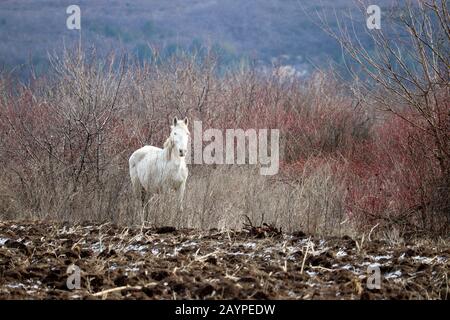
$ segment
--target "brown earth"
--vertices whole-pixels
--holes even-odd
[[[73,226],[63,223],[17,222],[0,222],[0,299],[234,299],[449,299],[450,249],[444,244],[425,243],[421,245],[416,242],[393,246],[384,241],[377,240],[360,242],[347,237],[321,239],[307,236],[300,232],[292,234],[281,234],[270,229],[221,232],[217,231],[175,230],[169,227],[156,229],[152,228],[131,229],[108,224],[99,225],[85,224]],[[379,267],[381,274],[380,289],[367,289],[368,265]],[[81,269],[80,289],[70,290],[66,284],[71,273],[66,270],[73,264]],[[109,289],[116,289],[105,293],[100,293]]]

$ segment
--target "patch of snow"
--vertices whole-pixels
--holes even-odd
[[[191,241],[187,242],[183,242],[181,245],[181,247],[194,247],[198,246],[198,242],[194,241]],[[162,240],[161,242],[163,242]]]
[[[340,269],[347,270],[348,270],[355,274],[359,275],[361,272],[361,270],[360,269],[355,267],[355,266],[348,264],[346,265],[345,265],[341,267],[340,268]]]
[[[432,264],[434,261],[440,264],[442,264],[446,262],[447,260],[447,258],[439,256],[440,257],[435,257],[433,258],[420,256],[417,256],[413,257],[413,259],[414,261],[419,262],[426,264]]]
[[[384,275],[385,279],[394,279],[398,278],[402,276],[402,272],[399,270],[398,270],[394,272],[387,273]]]
[[[336,257],[339,258],[346,256],[347,256],[347,253],[342,249],[341,249],[336,253]]]
[[[341,269],[348,270],[353,270],[354,268],[355,267],[349,264],[346,265],[342,266]]]
[[[16,289],[24,289],[27,287],[22,283],[12,283],[4,285],[9,288]]]
[[[441,264],[443,264],[447,262],[449,260],[445,257],[443,257],[439,256],[438,258],[437,256],[437,262]]]
[[[378,256],[370,256],[371,259],[377,261],[384,260],[388,260],[392,259],[392,255],[382,255]]]
[[[305,245],[310,242],[310,239],[306,238],[302,239],[298,242],[302,245]]]
[[[136,267],[132,267],[132,268],[127,267],[126,269],[125,267],[125,271],[130,272],[138,272],[140,269]]]
[[[136,251],[142,253],[144,253],[146,251],[147,247],[146,245],[133,245],[132,244],[128,245],[125,249],[125,251]]]
[[[6,238],[1,238],[0,236],[0,246],[3,246],[6,242],[7,241],[10,239]]]
[[[246,248],[254,248],[256,247],[256,243],[252,242],[248,243],[244,243],[243,246]]]
[[[110,271],[116,270],[118,267],[117,265],[113,264],[108,268]]]
[[[367,264],[369,266],[367,267],[376,268],[379,267],[377,268],[381,267],[381,264],[380,263],[371,263]]]
[[[95,253],[99,253],[103,251],[105,249],[103,244],[101,242],[97,242],[91,245],[92,252],[93,250]]]
[[[249,256],[249,253],[237,252],[229,252],[226,254],[230,255],[235,256]]]

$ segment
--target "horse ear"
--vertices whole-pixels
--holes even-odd
[[[188,118],[186,117],[185,116],[184,120],[183,120],[186,126],[188,125]]]
[[[178,118],[175,116],[173,120],[173,125],[176,126],[178,122]]]

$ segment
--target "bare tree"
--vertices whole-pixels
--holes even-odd
[[[450,14],[445,0],[437,0],[425,1],[420,0],[397,3],[395,10],[399,14],[383,17],[383,27],[378,30],[369,30],[367,33],[373,44],[373,51],[369,49],[361,43],[356,35],[355,26],[345,26],[338,20],[338,26],[337,31],[330,27],[324,16],[319,16],[327,32],[338,41],[347,54],[367,78],[361,80],[361,75],[357,74],[354,67],[347,65],[353,79],[357,83],[358,95],[367,102],[381,106],[386,110],[395,114],[414,126],[420,128],[424,133],[432,136],[434,141],[435,154],[443,174],[450,176],[450,107],[449,103],[450,99],[449,73],[450,63]],[[363,2],[359,2],[362,9],[366,8]]]
[[[345,23],[336,14],[337,28],[333,28],[327,16],[323,13],[317,13],[323,29],[341,44],[343,51],[345,64],[352,80],[352,88],[357,97],[367,105],[376,107],[394,114],[421,132],[418,138],[431,155],[431,160],[437,162],[441,174],[433,179],[437,182],[433,197],[439,204],[438,208],[433,207],[430,212],[444,212],[444,218],[449,219],[448,213],[449,208],[448,193],[450,189],[450,87],[449,83],[450,53],[450,15],[446,0],[410,0],[406,1],[398,1],[390,8],[383,8],[381,19],[382,25],[380,29],[365,30],[371,46],[364,45],[358,35],[366,23],[361,19],[347,18]],[[368,3],[357,1],[362,13],[361,17],[365,17]],[[421,208],[424,216],[426,203]],[[354,22],[359,21],[362,23],[358,25]],[[429,219],[434,219],[432,214]]]

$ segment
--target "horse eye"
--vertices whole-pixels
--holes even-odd
[[[177,135],[176,131],[174,134],[175,135]]]

